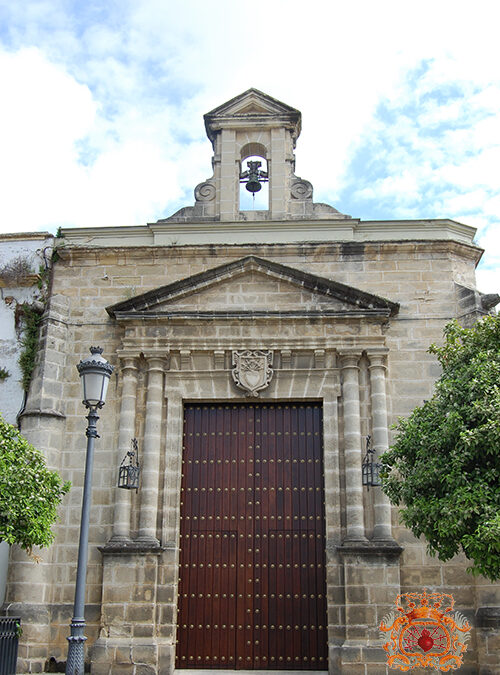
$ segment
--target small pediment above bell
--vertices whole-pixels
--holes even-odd
[[[301,115],[300,111],[254,88],[251,88],[204,115],[205,125],[208,136],[213,143],[216,133],[222,125],[229,126],[233,125],[237,126],[242,123],[248,123],[250,117],[253,121],[262,123],[271,122],[277,119],[293,131],[294,140],[299,136],[301,128]]]
[[[205,117],[227,116],[252,113],[269,115],[276,114],[292,113],[300,115],[300,111],[274,98],[255,88],[251,88],[206,113]]]

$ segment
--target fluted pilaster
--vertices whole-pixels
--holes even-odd
[[[385,353],[368,353],[369,363],[372,417],[372,437],[375,462],[379,460],[379,456],[388,448],[388,426],[387,413]],[[391,519],[391,507],[388,498],[380,488],[375,488],[374,493],[374,525],[373,540],[392,540]]]
[[[159,492],[159,472],[162,416],[163,382],[165,363],[164,358],[154,356],[147,359],[148,369],[145,427],[142,458],[141,502],[138,540],[142,542],[158,545],[159,544],[156,534],[156,527]]]
[[[360,416],[359,367],[360,352],[342,353],[340,360],[343,382],[342,388],[344,415],[344,446],[346,489],[346,541],[366,541],[364,523],[362,481],[362,444],[361,439]]]
[[[122,357],[121,361],[122,393],[119,423],[118,450],[120,462],[131,446],[131,440],[135,435],[136,404],[137,390],[137,360],[133,357]],[[130,526],[131,496],[129,490],[115,488],[115,503],[112,542],[125,542],[130,541]]]

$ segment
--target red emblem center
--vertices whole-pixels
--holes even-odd
[[[428,630],[424,629],[421,634],[418,640],[418,644],[425,653],[430,650],[434,644],[434,641],[430,635]]]

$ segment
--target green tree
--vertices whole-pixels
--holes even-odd
[[[382,472],[382,488],[392,503],[401,506],[401,519],[416,537],[425,536],[430,553],[445,561],[462,550],[472,563],[468,571],[486,576],[492,581],[500,578],[500,316],[485,316],[468,330],[453,321],[444,328],[445,342],[443,346],[431,345],[429,352],[436,355],[442,367],[442,375],[436,384],[432,398],[413,410],[410,417],[398,420],[395,442],[381,458],[384,468]]]
[[[70,488],[70,483],[64,483],[58,473],[48,469],[43,455],[26,440],[13,425],[6,423],[0,415],[0,539],[12,544],[17,543],[30,554],[34,546],[49,546],[55,537],[51,529],[57,517],[57,507],[63,496]]]

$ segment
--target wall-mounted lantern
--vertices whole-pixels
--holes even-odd
[[[371,445],[371,437],[369,434],[366,438],[366,453],[362,465],[362,484],[369,490],[370,487],[381,486],[380,472],[382,464],[378,462],[374,462],[374,457],[375,451]]]
[[[119,470],[118,487],[125,489],[134,489],[137,491],[139,487],[140,467],[138,460],[138,443],[136,438],[131,439],[132,450],[128,451],[121,463]]]

